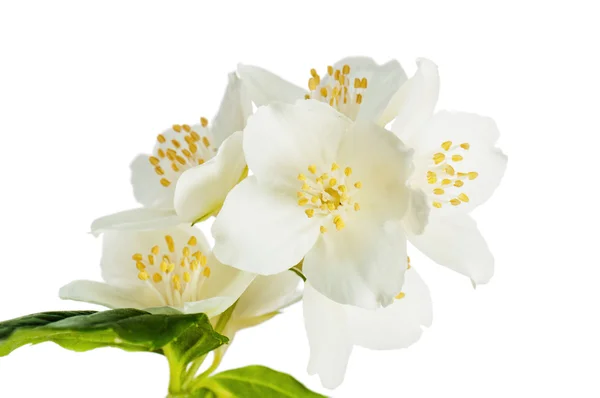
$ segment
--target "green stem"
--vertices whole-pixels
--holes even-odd
[[[211,366],[202,373],[191,383],[190,388],[192,391],[197,389],[203,385],[205,381],[205,379],[209,376],[217,369],[221,362],[223,357],[220,350],[216,350],[214,354],[214,358]]]
[[[288,269],[293,272],[297,275],[305,282],[306,282],[306,278],[304,274],[298,268],[294,267]]]
[[[193,381],[196,374],[199,369],[203,363],[207,356],[208,355],[204,355],[200,357],[195,359],[190,366],[190,367],[187,371],[183,377],[183,389],[187,389],[192,381]]]
[[[182,378],[182,368],[181,364],[177,361],[175,356],[171,349],[168,345],[163,348],[164,353],[167,358],[169,365],[170,376],[169,385],[169,394],[176,394],[181,392],[182,384],[181,386]]]

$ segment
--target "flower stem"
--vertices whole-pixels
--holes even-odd
[[[175,394],[181,392],[182,370],[183,370],[181,364],[177,360],[171,348],[168,345],[162,349],[167,358],[169,365],[170,376],[169,385],[169,394]]]

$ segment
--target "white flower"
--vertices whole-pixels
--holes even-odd
[[[409,228],[407,232],[411,243],[433,260],[471,278],[473,284],[485,283],[493,276],[494,260],[474,221],[469,214],[472,209],[486,201],[499,184],[506,168],[507,158],[495,145],[500,133],[492,119],[468,113],[441,111],[434,114],[439,88],[439,77],[436,65],[425,59],[419,59],[418,71],[400,90],[396,97],[402,105],[400,112],[392,125],[392,129],[405,144],[414,150],[414,171],[409,180],[411,186],[425,193],[427,206],[431,209],[427,225],[423,234],[415,235]],[[421,199],[416,198],[416,206],[422,206]]]
[[[387,307],[375,310],[368,310],[336,303],[316,291],[308,282],[305,286],[303,304],[305,323],[310,349],[310,359],[308,369],[309,374],[318,374],[324,386],[331,389],[336,388],[343,380],[349,358],[354,345],[376,350],[388,350],[405,348],[417,341],[421,335],[423,326],[430,326],[432,319],[432,305],[428,288],[413,268],[409,268],[405,274],[405,280],[402,292],[397,295],[394,303]]]
[[[404,216],[411,193],[404,184],[410,172],[410,153],[394,135],[380,127],[365,121],[354,122],[328,105],[314,100],[300,100],[294,105],[279,103],[260,108],[249,120],[243,135],[244,152],[250,169],[254,174],[240,183],[229,193],[212,229],[216,241],[214,252],[221,261],[240,269],[265,275],[279,273],[303,261],[303,271],[313,287],[337,302],[371,308],[390,304],[401,289],[405,270],[406,240],[400,222]]]
[[[165,230],[143,231],[107,231],[103,237],[103,249],[101,262],[102,276],[106,283],[81,280],[72,282],[60,289],[60,298],[88,302],[106,306],[110,308],[135,308],[144,309],[158,307],[172,307],[186,313],[205,313],[210,317],[220,314],[234,303],[246,289],[253,279],[254,275],[221,264],[214,258],[206,241],[200,230],[189,227],[173,227]]]
[[[322,76],[315,69],[311,69],[308,84],[308,90],[303,89],[262,68],[249,65],[238,65],[238,73],[247,89],[250,96],[257,106],[267,105],[276,102],[293,103],[300,98],[313,99],[327,103],[353,120],[358,119],[371,120],[383,126],[392,120],[397,115],[399,103],[394,96],[400,87],[407,79],[406,74],[399,64],[395,59],[380,66],[369,57],[347,57],[326,68]]]
[[[229,77],[229,82],[218,112],[211,126],[206,118],[201,118],[200,123],[193,125],[174,125],[157,136],[157,142],[151,155],[138,155],[131,164],[131,180],[136,200],[144,207],[125,211],[96,219],[92,225],[92,232],[97,233],[113,229],[148,229],[165,227],[195,221],[200,218],[209,216],[219,209],[227,193],[242,177],[246,167],[241,146],[241,131],[244,127],[247,117],[252,113],[252,106],[238,77],[233,72]],[[203,174],[204,178],[199,179],[195,177],[199,168],[204,169]],[[190,179],[195,183],[190,186]]]

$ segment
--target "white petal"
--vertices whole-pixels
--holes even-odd
[[[206,314],[210,318],[219,315],[229,308],[237,299],[236,297],[223,296],[225,297],[211,297],[203,300],[192,302],[185,302],[183,308],[183,312],[187,314],[198,313],[202,313]]]
[[[62,287],[59,292],[60,299],[79,301],[101,305],[111,308],[133,308],[142,309],[155,306],[161,304],[149,294],[143,286],[139,287],[125,288],[112,286],[105,283],[82,280],[78,280],[70,283]]]
[[[303,298],[303,308],[305,323],[310,349],[310,359],[308,367],[309,374],[318,374],[324,386],[331,389],[338,387],[344,379],[347,365],[353,346],[348,330],[347,317],[343,306],[328,299],[312,287],[310,283],[306,283]]]
[[[401,139],[408,144],[411,139],[420,131],[423,126],[430,118],[433,113],[438,99],[439,89],[439,75],[437,67],[434,63],[426,59],[422,58],[417,60],[418,69],[414,76],[401,86],[400,90],[393,96],[389,106],[400,110],[392,126],[392,131]]]
[[[395,295],[401,290],[407,264],[406,241],[403,230],[399,222],[387,222],[379,224],[369,217],[355,217],[346,220],[346,227],[340,231],[333,229],[323,234],[312,249],[306,256],[303,263],[303,272],[314,288],[327,297],[341,304],[348,304],[370,309],[391,304]]]
[[[146,207],[169,207],[172,202],[172,192],[161,185],[157,180],[157,175],[149,161],[149,156],[140,154],[132,162],[130,166],[131,174],[131,182],[135,198],[140,204]]]
[[[475,222],[469,215],[458,213],[451,215],[438,215],[432,212],[429,222],[422,235],[409,236],[410,242],[423,253],[434,261],[468,277],[476,284],[482,284],[488,282],[494,273],[494,259],[483,237],[480,233]]]
[[[228,84],[218,112],[213,121],[211,129],[213,140],[212,144],[219,149],[222,142],[230,136],[234,132],[242,130],[245,126],[248,116],[252,114],[252,105],[248,93],[241,81],[234,72],[228,75]]]
[[[370,349],[385,350],[405,348],[416,342],[422,334],[422,326],[430,327],[432,320],[432,304],[429,290],[415,270],[411,268],[405,272],[405,280],[402,290],[404,297],[396,300],[388,307],[372,311],[349,306],[345,306],[348,315],[349,325],[349,330],[352,334],[354,344],[362,346]]]
[[[267,105],[274,102],[278,102],[293,103],[297,100],[303,98],[307,91],[260,67],[250,65],[238,64],[237,71],[247,89],[251,99],[257,106]]]
[[[387,130],[371,122],[363,121],[357,121],[344,135],[340,145],[336,161],[345,166],[350,166],[352,170],[352,181],[359,181],[363,184],[358,196],[353,198],[360,203],[361,208],[367,211],[374,211],[380,213],[380,219],[401,219],[408,205],[408,190],[406,186],[406,180],[411,172],[412,151],[404,146],[401,141]]]
[[[319,224],[306,216],[301,207],[297,205],[295,197],[266,188],[259,184],[255,176],[250,176],[237,185],[229,194],[213,226],[212,231],[215,241],[214,253],[221,262],[243,270],[265,275],[275,274],[283,271],[297,264],[314,244],[319,234]]]
[[[103,243],[101,265],[103,279],[110,284],[116,286],[134,286],[144,284],[138,278],[139,271],[136,267],[136,263],[131,257],[138,252],[145,257],[151,250],[153,246],[158,245],[161,253],[167,253],[168,249],[165,239],[165,235],[169,235],[173,238],[176,248],[182,249],[192,235],[197,238],[197,249],[204,253],[210,253],[210,247],[200,229],[183,226],[164,229],[145,231],[108,231],[103,236]]]
[[[269,276],[258,276],[250,285],[240,298],[235,310],[233,316],[239,319],[245,319],[263,316],[266,314],[278,311],[297,301],[301,296],[298,286],[301,280],[299,276],[289,270],[278,274]]]
[[[430,210],[427,197],[421,189],[410,189],[408,208],[404,216],[403,221],[404,228],[411,233],[417,235],[423,233],[428,221],[428,218]]]
[[[394,60],[392,60],[374,70],[368,80],[368,87],[365,91],[364,95],[364,99],[359,111],[357,118],[373,121],[382,126],[384,126],[396,117],[399,108],[397,104],[392,100],[402,85],[406,82],[407,78],[406,74],[398,62]]]
[[[425,192],[431,201],[443,202],[457,197],[462,193],[467,195],[468,201],[456,206],[446,203],[439,209],[431,209],[436,212],[467,212],[487,200],[499,184],[506,168],[507,158],[495,145],[499,135],[496,125],[492,119],[473,114],[442,111],[436,114],[417,137],[410,142],[415,152],[415,172],[411,178],[411,183]],[[448,178],[454,183],[444,187],[444,195],[440,198],[434,194],[433,189],[440,188],[439,182],[443,178]],[[473,179],[462,177],[463,186],[454,187],[455,178],[461,173],[477,172],[477,176]],[[438,176],[438,184],[427,184],[427,171],[435,171]],[[437,165],[433,164],[433,158],[436,153],[444,154],[445,158],[444,162]],[[450,165],[456,174],[448,175],[442,170],[446,165]],[[452,146],[449,151],[445,151],[440,145],[447,142],[451,142]],[[453,161],[453,156],[459,156],[462,160]],[[463,149],[460,144],[468,144],[468,149]]]
[[[91,227],[92,234],[97,235],[104,232],[119,230],[148,230],[168,227],[177,225],[183,222],[176,213],[174,209],[150,208],[136,208],[101,217],[93,221]]]
[[[268,183],[279,188],[291,187],[294,194],[298,187],[297,177],[299,173],[306,173],[308,166],[312,164],[329,167],[334,161],[341,137],[351,124],[351,121],[328,105],[314,100],[300,100],[293,105],[278,103],[259,108],[255,114],[250,118],[244,133],[244,151],[249,168],[262,183]]]
[[[174,202],[175,209],[181,220],[192,222],[205,217],[220,209],[229,191],[240,181],[246,165],[242,149],[242,132],[238,131],[225,140],[221,146],[216,156],[206,163],[185,171],[178,180],[175,191]]]
[[[232,304],[242,295],[254,279],[256,275],[251,273],[240,270],[221,263],[212,255],[208,256],[208,264],[211,270],[210,276],[207,282],[203,287],[200,293],[200,299],[205,299],[213,297],[229,297],[233,299]]]

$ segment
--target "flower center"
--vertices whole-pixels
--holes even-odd
[[[176,306],[182,306],[184,302],[197,301],[200,290],[205,281],[210,275],[211,270],[207,265],[207,258],[201,251],[192,251],[197,244],[197,238],[193,235],[179,253],[176,249],[174,241],[170,235],[166,235],[165,240],[168,251],[161,256],[160,247],[156,245],[152,247],[146,257],[140,253],[136,253],[132,257],[139,272],[138,278],[146,283],[155,293],[163,305]]]
[[[335,69],[331,66],[327,66],[327,74],[322,81],[320,76],[315,69],[310,69],[311,77],[308,82],[308,86],[310,93],[305,95],[305,99],[314,99],[325,102],[350,118],[354,120],[356,117],[363,99],[363,94],[368,85],[367,79],[355,77],[353,81],[349,78],[350,70],[350,65],[344,65],[341,70]]]
[[[342,168],[335,161],[331,166],[329,170],[321,170],[315,165],[308,165],[308,174],[299,173],[298,180],[303,184],[297,193],[299,206],[306,207],[305,213],[309,218],[316,217],[331,219],[337,230],[341,230],[346,226],[342,216],[349,210],[355,211],[359,211],[360,207],[359,203],[353,200],[352,195],[362,188],[362,183],[358,181],[353,182],[351,176],[353,170],[349,167]],[[320,229],[324,234],[328,229],[322,224]]]
[[[192,127],[186,124],[180,125],[173,125],[171,129],[157,136],[157,145],[152,156],[148,158],[157,175],[161,177],[160,182],[162,186],[169,187],[179,176],[184,171],[194,166],[202,164],[214,156],[216,149],[212,147],[209,139],[208,122],[206,118],[202,117],[200,126]],[[198,133],[204,133],[204,136]]]
[[[458,145],[453,145],[452,141],[446,141],[441,144],[442,152],[435,153],[432,158],[433,162],[426,176],[428,184],[432,185],[432,192],[437,198],[432,203],[433,207],[437,208],[441,208],[445,202],[457,207],[462,203],[469,202],[469,197],[462,189],[465,184],[478,177],[478,173],[474,171],[463,172],[456,171],[470,147],[470,143],[462,143]]]

